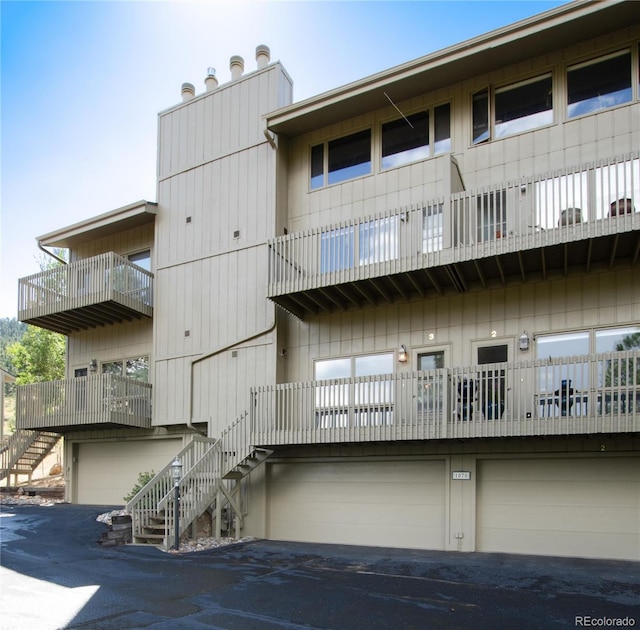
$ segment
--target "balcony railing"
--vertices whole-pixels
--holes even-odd
[[[115,253],[111,252],[54,268],[23,278],[19,282],[19,293],[18,316],[21,321],[66,334],[72,331],[144,317],[151,317],[153,300],[152,289],[152,274]]]
[[[611,265],[621,259],[635,263],[638,258],[637,240],[632,233],[640,227],[640,153],[636,153],[609,160],[585,164],[472,192],[462,192],[413,206],[279,237],[269,242],[269,297],[298,316],[437,294],[466,291],[512,280],[523,281],[530,277],[544,277],[549,273],[566,273],[574,266],[590,269]]]
[[[121,426],[144,428],[150,428],[151,422],[152,386],[148,383],[110,374],[100,375],[29,384],[17,387],[16,410],[16,428],[22,429],[52,430],[60,433],[87,428],[107,428]]]
[[[460,368],[367,377],[284,384],[253,389],[252,443],[259,446],[311,443],[328,443],[557,435],[640,432],[640,350],[584,356],[511,363],[500,363]]]

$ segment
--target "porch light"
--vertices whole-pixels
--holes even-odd
[[[182,464],[177,455],[171,465],[172,475],[174,482],[174,549],[179,550],[180,541],[179,536],[179,520],[180,482],[182,474]]]
[[[519,349],[523,351],[528,350],[529,348],[529,336],[527,332],[528,331],[523,331],[519,338]]]
[[[405,344],[401,345],[399,349],[398,360],[401,363],[406,363],[408,359],[408,355],[407,352]]]
[[[172,473],[173,480],[175,485],[179,484],[182,474],[182,464],[179,458],[177,456],[174,460],[171,465]]]
[[[97,358],[96,360],[95,358],[90,360],[88,367],[90,372],[96,372],[97,370]]]

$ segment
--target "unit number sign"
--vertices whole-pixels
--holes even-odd
[[[470,480],[472,474],[468,471],[452,471],[452,479],[455,480]]]

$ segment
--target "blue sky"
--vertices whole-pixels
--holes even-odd
[[[16,317],[18,278],[39,272],[36,237],[141,199],[155,201],[157,113],[179,102],[182,82],[192,82],[200,94],[208,66],[215,66],[220,83],[230,79],[229,57],[241,54],[247,71],[255,68],[255,46],[266,43],[271,49],[271,60],[280,60],[294,81],[294,100],[303,99],[565,3],[561,1],[338,2],[151,2],[38,2],[0,2],[1,116],[0,317]]]

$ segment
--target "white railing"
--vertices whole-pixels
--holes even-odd
[[[585,356],[512,363],[500,363],[459,368],[259,387],[252,390],[252,444],[268,446],[283,444],[384,441],[513,436],[627,432],[640,430],[640,351],[630,351]]]
[[[18,310],[20,320],[26,320],[113,300],[123,305],[151,316],[153,302],[152,289],[152,274],[117,254],[110,252],[90,258],[63,265],[20,279]]]
[[[152,388],[151,384],[133,379],[110,374],[98,375],[23,385],[16,388],[16,425],[18,429],[56,430],[60,428],[111,423],[147,428],[151,425],[151,400]]]
[[[196,436],[193,441],[177,454],[182,464],[183,474],[179,483],[178,527],[180,536],[219,496],[220,485],[226,483],[224,476],[248,458],[252,451],[250,440],[250,419],[248,413],[244,413],[229,426],[217,440]],[[163,526],[163,545],[166,550],[175,545],[175,488],[170,462],[127,504],[126,509],[132,515],[134,539],[149,537],[148,527],[152,525],[154,518],[162,514]],[[236,514],[236,518],[242,518],[242,514]]]
[[[508,182],[481,190],[461,192],[420,204],[282,236],[269,241],[269,297],[426,268],[503,253],[520,251],[640,229],[640,170],[640,152]]]
[[[217,498],[220,484],[225,483],[223,477],[251,454],[249,414],[245,413],[233,422],[221,435],[215,443],[182,477],[179,484],[179,534],[184,533],[194,520],[208,508]],[[165,537],[167,549],[175,544],[175,491],[171,490],[157,504],[157,511],[164,511],[165,519]],[[237,514],[236,518],[241,518],[242,514]]]
[[[39,432],[35,431],[23,431],[17,430],[14,434],[10,436],[6,444],[0,450],[0,479],[8,477],[15,466],[24,453],[34,442],[38,436]]]
[[[155,475],[126,505],[126,511],[132,515],[133,531],[133,537],[143,537],[149,533],[145,528],[152,524],[152,518],[158,516],[159,506],[173,490],[174,484],[171,465],[174,459]],[[206,454],[211,452],[215,441],[201,436],[194,436],[192,441],[188,444],[176,455],[180,460],[183,471],[190,471]],[[162,544],[168,544],[165,539]]]

